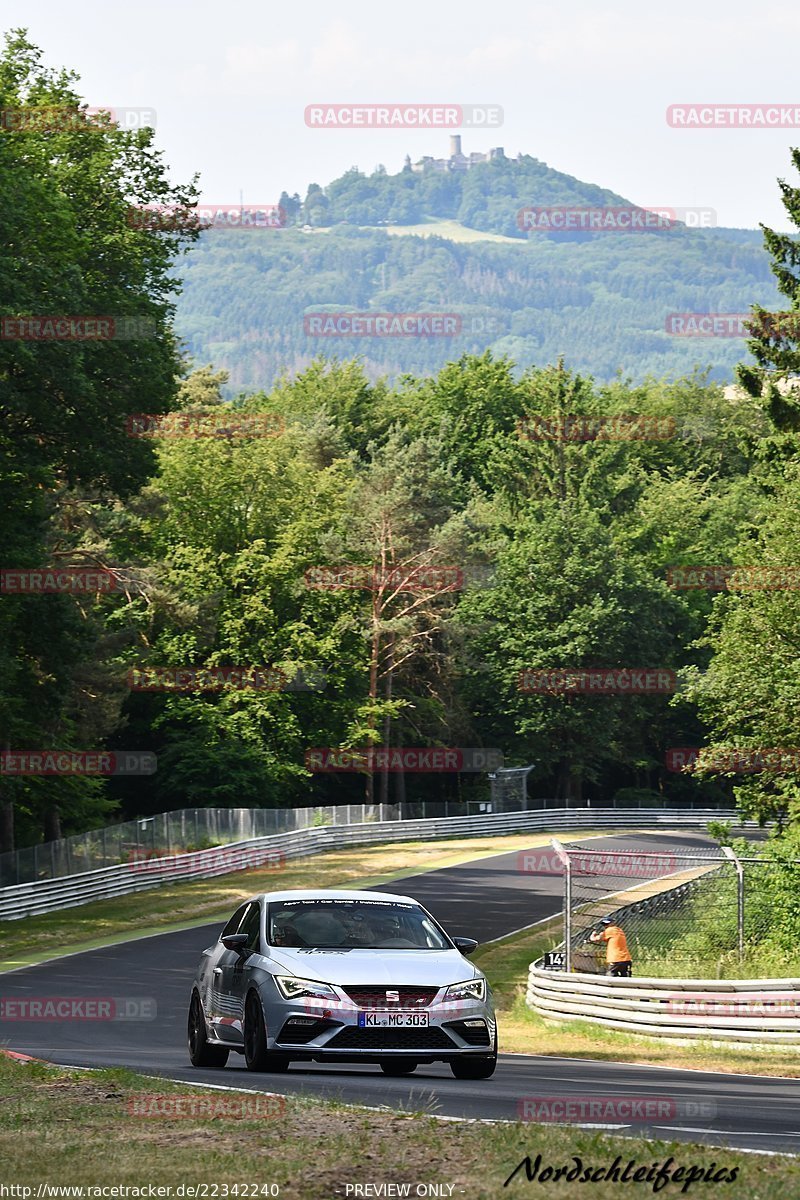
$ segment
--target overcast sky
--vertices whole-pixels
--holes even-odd
[[[39,0],[2,21],[5,28],[24,21],[50,66],[68,66],[79,72],[86,101],[93,105],[150,107],[156,110],[157,139],[176,183],[199,171],[204,200],[214,203],[234,202],[275,203],[282,189],[303,194],[311,181],[324,185],[354,164],[369,173],[379,162],[395,173],[408,151],[412,157],[447,154],[449,131],[312,129],[305,126],[304,109],[311,103],[433,102],[502,105],[505,123],[497,131],[461,130],[465,152],[502,144],[507,154],[529,153],[561,171],[612,189],[641,205],[713,208],[721,225],[754,227],[761,221],[782,229],[790,227],[778,197],[777,177],[798,181],[788,158],[791,145],[800,145],[800,129],[673,129],[666,122],[667,105],[685,102],[796,104],[800,110],[797,58],[800,41],[800,8],[788,3],[678,0],[662,7],[621,0],[526,1],[427,0],[278,3],[150,0],[121,5],[102,0]]]

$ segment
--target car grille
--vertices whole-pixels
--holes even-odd
[[[491,1042],[489,1031],[486,1025],[476,1026],[467,1025],[466,1022],[452,1022],[448,1027],[452,1028],[461,1038],[469,1044],[478,1047],[486,1047],[490,1046]]]
[[[347,1049],[369,1051],[398,1050],[412,1050],[427,1051],[441,1049],[454,1049],[455,1043],[440,1027],[395,1029],[385,1028],[362,1028],[350,1026],[345,1028],[326,1044],[326,1049]]]
[[[415,1009],[425,1007],[431,1004],[439,989],[435,987],[424,987],[408,985],[392,987],[388,985],[364,985],[342,989],[351,1000],[362,1008],[408,1008]],[[399,994],[399,1001],[388,1001],[386,996],[387,990]]]

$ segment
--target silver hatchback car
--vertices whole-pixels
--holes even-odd
[[[215,944],[204,951],[191,992],[188,1025],[189,1050],[192,1064],[204,1068],[224,1068],[231,1050],[244,1055],[248,1070],[284,1072],[292,1061],[376,1062],[387,1075],[409,1075],[420,1063],[447,1062],[458,1079],[484,1079],[494,1074],[497,1057],[497,1030],[491,990],[484,975],[465,958],[478,946],[471,938],[450,938],[432,916],[413,898],[372,891],[300,890],[267,893],[253,898],[235,912]]]

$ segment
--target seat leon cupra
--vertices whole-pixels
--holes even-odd
[[[466,957],[478,946],[474,938],[450,938],[434,918],[413,898],[373,891],[318,890],[272,892],[254,897],[236,910],[215,944],[204,951],[191,991],[188,1025],[190,1059],[197,1068],[224,1068],[231,1051],[243,1054],[248,1070],[284,1072],[292,1061],[377,1063],[387,1075],[407,1075],[422,1063],[446,1062],[458,1079],[484,1079],[494,1074],[497,1056],[497,1033],[492,994],[485,977]]]

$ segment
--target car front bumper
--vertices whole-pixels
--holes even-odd
[[[388,1007],[378,1011],[407,1014],[412,1021],[421,1014],[427,1015],[427,1025],[413,1023],[396,1027],[364,1026],[359,1023],[359,1014],[364,1011],[356,1005],[311,999],[288,1001],[274,999],[264,1004],[269,1051],[285,1053],[296,1059],[365,1061],[389,1058],[404,1058],[420,1062],[448,1061],[465,1056],[485,1056],[494,1052],[496,1041],[496,1025],[493,1007],[485,1001],[434,1002],[420,1009]]]

